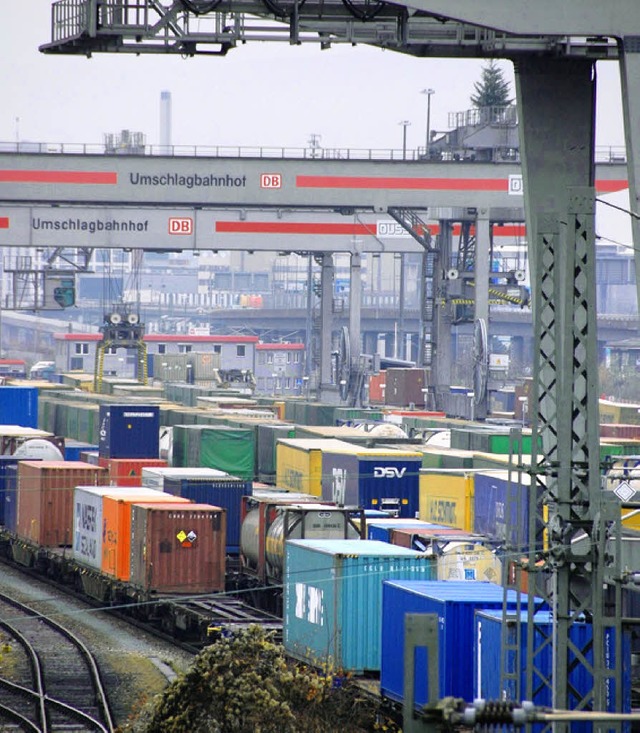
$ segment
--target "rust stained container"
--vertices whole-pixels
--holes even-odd
[[[75,487],[79,485],[98,485],[104,483],[106,476],[104,469],[79,461],[20,461],[18,465],[18,492],[16,532],[20,537],[40,545],[50,547],[71,546],[73,539],[73,500]]]
[[[145,467],[167,467],[167,461],[162,459],[112,459],[101,457],[99,459],[99,465],[107,469],[110,483],[117,486],[134,487],[138,487],[142,486],[142,469]]]
[[[148,591],[172,593],[203,593],[223,591],[225,587],[226,512],[222,508],[204,504],[177,505],[173,504],[140,504],[131,507],[131,583]]]
[[[454,541],[458,539],[465,539],[473,536],[467,531],[460,529],[443,526],[443,528],[431,529],[422,529],[392,528],[390,532],[390,542],[395,545],[422,552],[430,550],[434,545],[438,545],[442,541],[447,542]]]
[[[138,488],[125,495],[117,494],[103,496],[103,517],[102,558],[101,568],[102,572],[123,581],[128,581],[130,577],[131,549],[131,514],[133,505],[142,503],[149,504],[161,503],[168,504],[192,504],[189,500],[152,489]]]

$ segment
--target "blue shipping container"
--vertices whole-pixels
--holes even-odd
[[[419,472],[422,461],[421,456],[412,457],[406,456],[374,455],[374,449],[367,456],[367,449],[363,449],[362,453],[342,453],[323,450],[322,461],[322,494],[323,500],[336,502],[340,504],[360,506],[365,509],[381,509],[395,516],[414,519],[419,514]]]
[[[475,474],[474,485],[474,532],[499,542],[507,541],[512,547],[524,549],[529,547],[528,532],[529,502],[530,491],[529,478],[526,474],[521,474],[522,485],[514,481],[509,483],[506,470]],[[542,525],[538,530],[542,533]]]
[[[240,535],[242,504],[242,496],[252,495],[252,482],[228,475],[220,478],[181,478],[169,476],[164,477],[164,491],[170,494],[187,498],[198,504],[208,504],[224,508],[227,514],[227,538],[226,551],[231,554],[239,554],[240,548]]]
[[[501,644],[503,621],[501,612],[477,611],[475,625],[475,696],[490,700],[516,700],[515,680],[505,680],[505,688],[501,690]],[[622,641],[622,712],[631,712],[631,647],[629,635],[624,633]],[[528,614],[523,610],[520,617],[520,663],[521,667],[520,682],[520,697],[524,699],[526,695],[526,674]],[[592,677],[586,671],[583,665],[578,665],[569,673],[569,685],[582,697],[592,688]],[[551,637],[553,628],[549,611],[535,614],[535,648]],[[552,644],[548,643],[536,654],[535,665],[546,680],[553,680]],[[575,623],[570,627],[569,638],[579,648],[584,650],[593,637],[591,624]],[[534,679],[534,705],[552,706],[551,690],[537,675]],[[615,649],[615,630],[607,629],[605,633],[605,665],[607,669],[614,669],[616,664]],[[616,702],[615,686],[612,681],[606,688],[607,701],[606,708],[608,712],[620,712]],[[572,722],[571,733],[586,733],[592,730],[593,724]],[[507,625],[508,643],[512,648],[516,642],[516,625],[512,620]],[[515,651],[507,652],[507,668],[513,672],[516,667]],[[587,662],[593,664],[593,649],[586,652]],[[575,709],[575,705],[570,705],[570,709]]]
[[[380,670],[382,581],[390,578],[431,579],[435,574],[432,558],[415,551],[372,540],[288,540],[285,546],[285,565],[283,617],[284,645],[289,654],[309,664],[347,672],[361,673]]]
[[[367,520],[367,539],[390,542],[391,538],[391,531],[397,529],[407,529],[414,530],[417,534],[420,530],[433,529],[451,530],[449,526],[433,524],[416,519],[407,519],[397,518],[395,519],[387,519],[381,520],[377,519]]]
[[[0,386],[0,424],[5,425],[16,425],[24,427],[38,428],[38,389],[34,387]]]
[[[81,452],[86,451],[98,451],[98,446],[94,444],[91,444],[67,438],[65,439],[64,454],[64,459],[70,461],[79,461],[83,460],[80,455]]]
[[[4,456],[0,456],[0,524],[5,526],[6,522],[7,504],[11,501],[15,501],[15,497],[7,494],[7,471],[10,466],[16,466],[18,459],[12,456],[2,455]]]
[[[404,702],[404,619],[406,613],[434,613],[438,615],[439,659],[439,696],[461,697],[468,701],[473,701],[474,682],[473,678],[474,632],[474,614],[477,609],[502,609],[504,589],[500,585],[479,581],[419,581],[394,580],[383,583],[382,620],[382,652],[380,686],[382,695],[394,701]],[[417,648],[415,656],[415,701],[417,708],[427,703],[429,696],[427,677],[427,654],[425,648]],[[514,608],[518,597],[514,591],[509,591],[508,602]],[[526,603],[526,596],[522,595],[522,603]]]
[[[15,533],[17,528],[18,502],[18,463],[16,462],[6,466],[5,471],[4,517],[4,526],[9,531]]]
[[[126,458],[146,458],[157,459],[159,455],[159,407],[155,405],[121,405],[108,404],[100,405],[99,420],[100,427],[99,434],[99,451],[100,457],[117,459]]]

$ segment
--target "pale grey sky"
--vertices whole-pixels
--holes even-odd
[[[407,148],[425,145],[427,96],[420,93],[426,86],[435,89],[431,104],[431,129],[448,130],[448,113],[469,108],[469,98],[482,70],[483,61],[431,58],[421,59],[365,46],[336,46],[323,52],[317,45],[291,46],[285,43],[248,43],[219,58],[96,54],[90,59],[83,56],[48,56],[38,52],[39,45],[50,41],[51,0],[2,1],[0,7],[0,79],[3,103],[0,107],[0,141],[23,141],[101,144],[104,134],[127,129],[145,134],[148,145],[159,144],[160,92],[168,89],[172,95],[172,137],[174,145],[307,147],[311,133],[319,134],[322,147],[402,148],[403,136],[402,120],[408,120]],[[597,145],[623,146],[624,142],[617,62],[598,62]],[[630,242],[629,217],[608,210],[599,215],[598,232],[617,241]],[[510,62],[500,62],[502,68],[513,86],[513,70]],[[629,205],[625,194],[612,197],[620,205]]]
[[[225,58],[203,57],[184,59],[178,57],[97,54],[92,57],[44,56],[37,47],[50,40],[50,0],[2,1],[0,9],[0,78],[3,91],[0,113],[0,141],[26,140],[44,142],[101,143],[104,133],[115,133],[124,128],[145,133],[148,144],[159,143],[159,103],[161,90],[170,90],[173,104],[173,143],[180,145],[229,145],[306,147],[311,133],[320,134],[322,147],[402,148],[402,120],[410,120],[406,139],[409,149],[424,145],[426,126],[426,96],[419,93],[427,86],[435,90],[431,106],[431,129],[447,129],[447,113],[467,109],[474,82],[480,78],[482,60],[420,59],[364,46],[336,46],[323,52],[317,45],[291,46],[285,43],[249,43],[229,52]],[[623,145],[619,82],[616,62],[599,63],[598,145]],[[501,62],[508,79],[514,80],[510,62]]]

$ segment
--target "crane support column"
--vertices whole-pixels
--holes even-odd
[[[431,339],[435,344],[435,350],[432,356],[432,381],[435,393],[435,409],[441,410],[446,408],[446,401],[452,382],[452,330],[451,305],[446,302],[447,290],[447,281],[443,274],[451,265],[453,230],[453,223],[448,220],[439,220],[439,232],[437,241],[438,257],[433,275],[433,290],[432,296],[433,317]]]
[[[332,384],[332,357],[333,305],[334,266],[332,254],[326,252],[321,255],[321,304],[320,308],[321,330],[320,343],[321,347],[320,362],[320,384],[323,389]]]
[[[578,554],[571,542],[584,530],[589,538],[598,526],[601,498],[599,465],[598,378],[595,301],[595,240],[594,151],[595,87],[594,62],[549,58],[525,58],[516,64],[521,125],[520,131],[526,186],[526,209],[531,263],[535,270],[534,317],[535,343],[533,425],[534,472],[538,517],[529,524],[530,563],[542,549],[541,527],[546,527],[551,552],[546,556],[550,582],[539,585],[555,616],[553,703],[553,707],[604,710],[606,672],[603,659],[606,625],[614,625],[620,634],[620,619],[603,619],[603,585],[605,558],[597,542],[590,543]],[[593,640],[585,648],[577,648],[570,631],[581,613],[592,622]],[[538,659],[534,645],[534,624],[530,624],[527,667],[528,693],[532,690]],[[577,665],[585,671],[588,689],[579,696],[570,684],[570,670]],[[536,456],[538,437],[541,441],[542,460]],[[566,724],[559,724],[556,733],[565,733]],[[529,614],[534,612],[533,595],[529,600]]]
[[[474,311],[475,321],[483,321],[486,327],[487,339],[489,332],[489,276],[490,244],[490,229],[489,212],[485,209],[479,209],[476,218],[476,235],[474,268],[475,286],[474,291],[475,307]],[[485,419],[488,413],[488,391],[486,387],[478,393],[475,386],[476,392],[474,399],[475,403],[474,410],[474,417],[481,420]],[[473,366],[483,369],[486,373],[488,369],[489,349],[485,352],[483,348],[482,353],[487,363]],[[479,350],[475,348],[474,353],[479,354]]]
[[[361,265],[362,257],[360,253],[351,252],[350,271],[349,321],[350,352],[351,350],[351,369],[357,368],[359,364],[362,351],[361,342],[361,308],[362,288]]]
[[[640,37],[636,36],[622,38],[621,42],[620,71],[628,173],[629,179],[629,197],[631,211],[637,215],[632,217],[631,221],[633,241],[635,248],[635,263],[637,294],[637,301],[640,308],[640,220],[637,216],[640,212]]]

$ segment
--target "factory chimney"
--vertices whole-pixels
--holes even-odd
[[[172,120],[171,109],[171,91],[161,91],[160,102],[160,153],[166,155],[172,154],[172,135],[171,124]]]

